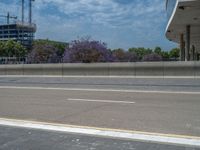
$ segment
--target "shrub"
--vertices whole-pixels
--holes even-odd
[[[143,61],[162,61],[162,56],[161,56],[157,54],[153,53],[152,54],[148,54],[143,57]]]

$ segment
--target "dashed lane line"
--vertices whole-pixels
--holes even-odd
[[[79,99],[69,98],[66,100],[70,101],[74,101],[87,102],[91,102],[106,103],[114,103],[129,104],[135,104],[135,102],[129,101],[122,101],[108,100],[104,100],[90,99]]]

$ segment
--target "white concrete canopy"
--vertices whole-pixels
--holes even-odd
[[[190,44],[191,46],[194,45],[197,51],[200,52],[200,0],[177,0],[174,10],[169,20],[166,30],[166,36],[168,39],[177,43],[180,43],[180,35],[183,34],[184,36],[184,40],[186,37],[186,26],[190,25],[191,29],[190,34],[190,39],[191,43]]]

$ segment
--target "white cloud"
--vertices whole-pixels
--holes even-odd
[[[56,40],[68,41],[72,40],[78,36],[90,35],[98,40],[102,40],[109,43],[108,44],[111,48],[121,47],[126,48],[134,45],[139,46],[150,46],[155,45],[161,41],[160,39],[165,39],[164,35],[164,29],[162,30],[163,26],[166,22],[164,0],[132,0],[132,2],[128,0],[36,0],[34,6],[34,19],[38,25],[37,38],[48,38]],[[5,2],[0,2],[1,9],[0,12],[8,12],[7,7],[14,14],[20,15],[21,10],[19,1],[11,4],[5,4],[6,0],[2,0]]]
[[[92,23],[96,23],[113,26],[119,26],[124,25],[129,26],[133,24],[135,18],[142,17],[147,16],[152,19],[148,19],[149,23],[154,22],[163,10],[163,4],[162,0],[151,0],[150,2],[146,1],[138,0],[131,2],[127,5],[123,5],[114,0],[55,0],[40,0],[36,1],[36,6],[41,9],[45,7],[48,7],[48,5],[53,5],[57,7],[59,11],[65,14],[66,15],[74,15],[81,16],[82,21],[84,21]]]

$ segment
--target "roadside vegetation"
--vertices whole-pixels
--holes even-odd
[[[10,57],[21,58],[25,58],[26,63],[63,63],[61,62],[70,63],[85,63],[108,62],[131,62],[152,61],[178,61],[180,51],[177,47],[169,51],[162,50],[160,47],[155,47],[155,49],[146,48],[142,47],[133,47],[126,50],[121,48],[115,49],[108,49],[106,43],[100,41],[92,40],[89,38],[80,38],[82,39],[74,40],[69,43],[57,42],[48,40],[35,40],[31,50],[28,50],[19,43],[11,40],[6,42],[0,42],[0,59]]]

